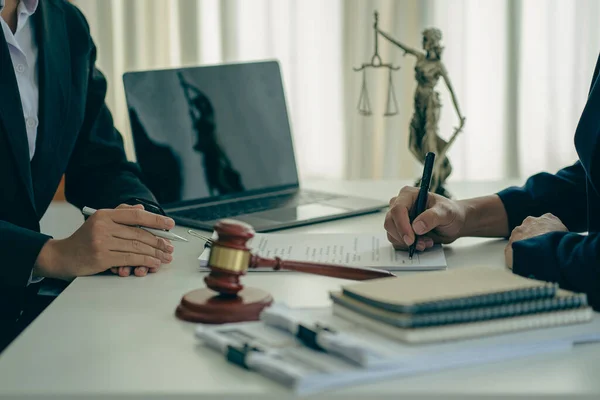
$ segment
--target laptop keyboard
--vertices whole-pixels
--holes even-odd
[[[209,221],[246,214],[280,208],[285,208],[292,207],[324,201],[339,197],[339,195],[317,192],[307,191],[303,191],[295,194],[288,194],[272,196],[226,203],[177,211],[169,213],[170,216],[185,218],[200,221]]]

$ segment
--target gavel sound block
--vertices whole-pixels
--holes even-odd
[[[194,290],[184,295],[176,311],[177,318],[188,321],[214,324],[258,320],[262,310],[274,301],[268,292],[255,288],[244,288],[239,279],[250,268],[268,267],[276,270],[284,269],[354,280],[363,280],[394,276],[389,271],[348,267],[329,264],[312,263],[283,260],[279,258],[270,259],[251,254],[246,242],[254,236],[254,229],[248,224],[236,220],[226,219],[218,222],[214,227],[219,238],[212,243],[208,266],[211,272],[204,278],[207,288]]]

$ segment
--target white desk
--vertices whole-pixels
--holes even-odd
[[[0,398],[17,395],[78,398],[84,395],[151,397],[204,399],[208,398],[279,399],[292,395],[280,386],[258,375],[229,364],[216,352],[198,345],[193,336],[193,325],[175,319],[174,310],[184,292],[203,286],[203,274],[197,271],[200,244],[193,240],[188,244],[177,244],[174,263],[145,278],[106,276],[79,278],[0,356]],[[440,398],[489,395],[500,396],[509,394],[524,397],[543,394],[578,395],[599,399],[600,345],[586,345],[570,352],[452,370],[354,387],[323,395],[328,397],[397,398],[401,395]],[[327,293],[344,282],[336,279],[288,272],[248,274],[245,284],[269,290],[276,300],[295,306],[321,306],[329,303]],[[462,239],[445,249],[450,268],[480,264],[503,266],[503,240]],[[313,182],[306,186],[344,193],[352,193],[388,200],[404,182]],[[296,229],[305,232],[377,231],[382,229],[384,212]],[[76,210],[68,205],[53,205],[43,221],[43,229],[59,238],[69,234],[83,221]],[[467,185],[451,185],[451,190],[460,197],[487,194],[506,185],[502,183],[480,183]]]

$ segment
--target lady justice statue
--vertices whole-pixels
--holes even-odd
[[[377,36],[380,35],[403,50],[405,55],[410,54],[416,58],[415,75],[417,86],[414,97],[414,113],[410,124],[409,147],[411,152],[419,162],[423,163],[428,152],[435,152],[436,158],[431,183],[430,190],[443,196],[450,197],[443,185],[452,171],[452,166],[447,157],[447,151],[464,127],[465,119],[460,110],[456,96],[442,60],[443,47],[441,46],[442,34],[440,30],[435,28],[430,28],[423,31],[422,51],[410,47],[396,40],[378,27],[378,16],[376,11],[374,24],[376,55],[379,62],[373,57],[371,64],[363,64],[359,70],[369,67],[389,66],[390,71],[395,68],[388,64],[382,64],[377,53]],[[450,93],[459,122],[452,135],[447,142],[438,135],[438,127],[440,116],[441,103],[439,97],[439,93],[434,90],[441,76]],[[363,81],[363,92],[365,87]]]

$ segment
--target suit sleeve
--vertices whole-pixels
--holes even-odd
[[[558,283],[561,288],[587,294],[589,303],[595,310],[600,311],[600,233],[592,233],[588,235],[566,232],[553,232],[513,243],[513,272],[526,277]]]
[[[0,310],[0,324],[14,322],[18,317],[23,304],[25,293],[24,289],[28,284],[34,264],[41,249],[51,237],[4,221],[0,221],[0,255],[2,262],[0,269]],[[0,337],[2,332],[0,328]]]
[[[0,282],[12,286],[22,287],[26,286],[29,280],[33,266],[41,249],[44,245],[51,237],[32,230],[21,227],[5,221],[0,221],[0,253],[7,268],[0,268]]]
[[[538,217],[546,213],[551,213],[558,217],[567,227],[571,232],[584,232],[587,228],[587,207],[586,174],[579,161],[573,165],[563,169],[554,175],[546,173],[540,173],[529,178],[523,187],[512,187],[499,192],[498,194],[503,203],[507,213],[510,231],[522,223],[525,218],[529,216]]]
[[[95,208],[112,208],[134,197],[140,198],[155,203],[155,198],[148,188],[141,183],[139,167],[134,163],[128,162],[125,154],[121,135],[114,127],[113,120],[109,110],[105,103],[107,84],[105,79],[101,72],[95,68],[96,50],[93,46],[90,59],[90,73],[84,121],[66,171],[65,178],[65,194],[68,201],[80,208],[87,206]]]

